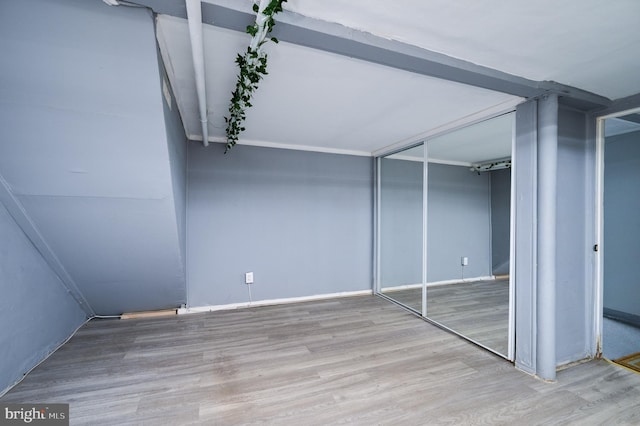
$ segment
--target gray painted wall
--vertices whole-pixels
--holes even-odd
[[[197,142],[188,145],[188,254],[188,303],[191,307],[249,302],[248,290],[244,282],[244,273],[252,271],[256,277],[252,287],[253,301],[372,289],[372,195],[372,158],[244,146],[237,146],[225,156],[223,144],[213,144],[206,148]]]
[[[180,254],[179,218],[182,193],[174,199],[174,188],[180,188],[180,156],[175,118],[165,121],[152,14],[142,8],[110,7],[98,1],[68,0],[3,2],[0,17],[0,49],[3,53],[0,100],[0,173],[7,182],[17,202],[21,205],[96,312],[106,314],[174,307],[185,302],[184,260]],[[168,148],[167,137],[172,141],[172,150]]]
[[[556,268],[556,356],[558,365],[585,358],[590,352],[588,337],[591,325],[588,319],[593,310],[593,306],[588,306],[587,302],[590,298],[590,288],[587,284],[590,278],[587,274],[589,268],[593,242],[587,240],[585,231],[592,224],[587,224],[585,212],[592,208],[588,192],[594,190],[587,185],[594,178],[588,174],[587,161],[588,153],[586,141],[586,115],[561,105],[559,110],[558,131],[557,217]]]
[[[469,278],[487,276],[491,275],[491,232],[489,175],[485,173],[479,174],[471,171],[466,167],[429,163],[428,172],[428,230],[427,281],[430,282],[462,278],[461,256],[469,257],[469,264],[464,269],[464,277]]]
[[[4,206],[0,202],[0,295],[0,394],[43,359],[85,321],[86,317],[85,313],[68,293],[58,278],[8,213]]]
[[[391,287],[395,286],[417,284],[422,282],[423,194],[423,162],[410,161],[388,158],[382,158],[379,174],[381,184],[380,207],[380,279],[381,287]]]
[[[604,308],[640,316],[640,265],[638,259],[640,255],[640,197],[638,193],[640,186],[640,131],[606,138],[605,146],[604,193]]]
[[[510,251],[510,214],[511,192],[511,169],[503,169],[494,171],[488,173],[490,177],[491,199],[491,229],[492,251],[492,272],[496,275],[509,273]]]

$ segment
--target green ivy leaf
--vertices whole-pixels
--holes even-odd
[[[246,32],[251,35],[255,37],[258,31],[258,29],[256,25],[250,25],[246,27]]]

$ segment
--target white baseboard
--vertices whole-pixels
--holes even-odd
[[[495,280],[495,276],[491,275],[492,276],[485,276],[469,278],[461,279],[444,280],[440,281],[432,282],[427,283],[427,287],[433,287],[447,285],[476,282],[481,281],[490,281]],[[389,292],[400,291],[409,289],[422,288],[422,283],[417,284],[412,284],[397,286],[389,287],[385,287],[381,288],[381,292]]]
[[[329,299],[346,297],[372,295],[372,290],[362,290],[360,291],[342,292],[316,295],[299,297],[276,299],[261,300],[250,302],[235,303],[231,304],[202,306],[196,307],[179,308],[177,311],[177,315],[196,313],[200,313],[227,310],[241,309],[251,307],[276,305],[296,303]]]

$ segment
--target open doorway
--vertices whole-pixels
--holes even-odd
[[[640,371],[640,193],[640,109],[599,118],[599,140],[598,147],[600,172],[599,221],[600,242],[599,273],[601,308],[599,313],[601,321],[601,352],[604,357]]]

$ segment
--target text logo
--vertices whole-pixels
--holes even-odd
[[[69,404],[0,404],[0,426],[11,425],[26,425],[49,426],[69,426]]]

